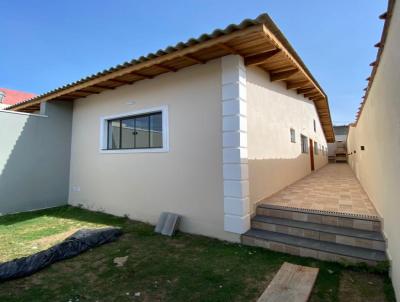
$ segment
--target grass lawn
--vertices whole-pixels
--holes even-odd
[[[71,207],[61,207],[48,210],[11,215],[0,217],[0,262],[34,253],[61,240],[76,230],[83,227],[119,226],[123,228],[124,234],[115,242],[93,249],[74,258],[57,263],[29,277],[0,283],[0,302],[14,301],[74,301],[203,301],[256,301],[284,261],[321,268],[312,296],[310,301],[395,301],[392,286],[384,270],[369,271],[362,267],[347,267],[338,264],[297,257],[271,251],[224,242],[204,237],[180,233],[172,238],[154,234],[152,226],[127,219]],[[118,267],[113,263],[114,257],[129,257],[124,266]]]

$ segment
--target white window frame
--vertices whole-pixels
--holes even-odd
[[[301,153],[304,154],[308,154],[309,152],[309,138],[306,136],[302,134],[300,135],[301,149]],[[303,138],[305,138],[305,146],[303,143]]]
[[[105,154],[133,153],[156,153],[169,152],[169,123],[168,106],[163,106],[147,108],[129,112],[124,112],[116,115],[104,116],[100,117],[100,131],[99,152]],[[161,148],[125,149],[118,149],[108,150],[107,147],[108,121],[110,120],[144,114],[150,114],[156,112],[162,112],[162,137],[163,147]]]
[[[290,139],[291,143],[296,143],[296,132],[294,128],[290,128]]]

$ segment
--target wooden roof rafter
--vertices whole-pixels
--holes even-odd
[[[185,54],[187,55],[182,56],[184,59],[185,57],[185,59],[197,64],[204,64],[207,62],[203,60],[201,60],[197,58],[192,55]]]
[[[294,82],[288,81],[286,85],[289,90],[291,89],[306,88],[311,85],[309,81],[308,80],[304,80],[302,81],[298,81]]]
[[[297,94],[303,94],[308,93],[312,91],[316,91],[314,87],[309,87],[311,88],[301,88],[297,89]]]
[[[278,81],[286,80],[290,78],[299,72],[299,69],[297,68],[293,68],[288,70],[280,72],[270,72],[270,78],[271,82]]]
[[[244,58],[245,65],[248,66],[255,66],[260,65],[265,63],[269,60],[277,55],[281,52],[281,50],[277,48],[274,49],[260,54],[258,54],[250,56]]]
[[[217,46],[228,52],[232,54],[239,54],[239,52],[237,50],[230,46],[225,43],[221,43],[223,42],[219,43],[218,42]]]

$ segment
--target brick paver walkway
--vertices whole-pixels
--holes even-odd
[[[326,211],[347,214],[378,216],[376,210],[350,168],[348,164],[340,163],[328,165],[311,174],[262,201],[264,203],[276,206],[280,206],[297,208],[311,210]]]

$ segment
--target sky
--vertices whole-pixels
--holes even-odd
[[[219,0],[176,0],[162,1],[148,0],[144,1],[128,0],[70,0],[66,1],[0,0],[0,86],[40,94],[115,65],[183,41],[248,18],[254,18],[263,13],[269,14],[295,49],[328,96],[333,123],[337,125],[353,122],[371,70],[369,63],[375,60],[377,49],[372,46],[380,40],[384,22],[377,17],[387,9],[387,0]]]

